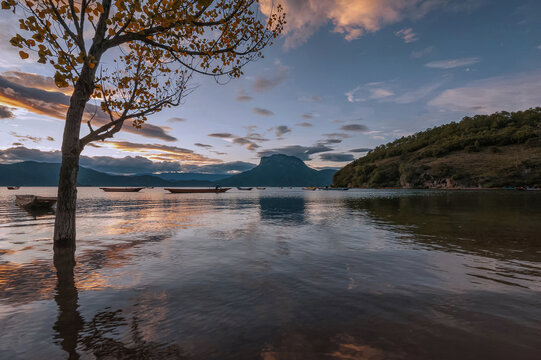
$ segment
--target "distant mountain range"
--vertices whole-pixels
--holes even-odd
[[[150,175],[155,176],[165,180],[172,181],[176,181],[180,180],[184,181],[189,180],[200,180],[213,182],[219,180],[227,178],[231,176],[230,174],[216,174],[194,173],[180,173],[170,172],[172,173],[151,174],[147,174]]]
[[[279,154],[275,154],[267,157],[262,157],[259,165],[251,170],[230,177],[220,181],[220,185],[225,186],[267,186],[272,187],[295,186],[326,186],[331,184],[333,176],[337,170],[323,170],[319,171],[309,167],[300,159],[296,157]]]
[[[267,157],[262,157],[259,165],[252,170],[232,176],[221,174],[201,174],[175,173],[136,175],[113,175],[86,168],[80,167],[78,179],[79,186],[145,186],[168,187],[213,187],[218,183],[223,186],[325,186],[331,184],[335,170],[326,170],[318,171],[308,167],[303,161],[295,157],[283,155],[274,155]],[[26,161],[12,164],[0,164],[0,186],[57,186],[60,164]]]
[[[116,175],[112,175],[82,167],[80,167],[78,178],[78,182],[79,186],[153,186],[176,187],[185,187],[192,186],[197,187],[214,186],[214,182],[198,180],[169,181],[153,175],[134,175],[130,176]],[[54,163],[44,163],[29,161],[10,164],[0,164],[0,185],[5,186],[13,185],[20,186],[57,186],[58,182],[58,176],[60,169],[60,164]]]

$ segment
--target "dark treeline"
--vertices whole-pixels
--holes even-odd
[[[490,115],[479,115],[465,118],[458,123],[454,122],[411,135],[377,147],[365,156],[353,162],[337,173],[333,179],[336,186],[376,187],[380,186],[429,187],[476,186],[492,187],[497,186],[529,185],[540,185],[539,172],[540,165],[538,156],[541,152],[541,107],[518,112],[500,112]],[[501,177],[495,179],[489,166],[494,163],[499,167]],[[486,166],[476,169],[472,169],[473,164],[479,162],[482,157]],[[457,161],[457,154],[461,154],[463,161]],[[515,155],[510,156],[509,151]]]

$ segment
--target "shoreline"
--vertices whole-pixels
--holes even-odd
[[[369,190],[367,189],[378,190],[446,190],[450,191],[471,190],[484,190],[482,191],[489,190],[494,191],[498,190],[513,191],[541,191],[541,188],[530,188],[516,187],[510,188],[502,187],[494,188],[472,187],[464,187],[442,188],[437,187],[427,188],[401,187],[351,187],[348,189],[362,189]]]

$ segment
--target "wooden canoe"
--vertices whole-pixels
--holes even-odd
[[[347,191],[350,189],[348,188],[335,188],[328,187],[324,188],[321,188],[321,190],[332,191]]]
[[[184,193],[182,194],[191,193],[224,193],[232,188],[217,188],[219,189],[211,188],[207,189],[195,188],[165,188],[165,190],[170,192],[173,193]]]
[[[51,208],[57,201],[57,197],[45,197],[33,195],[16,195],[16,204],[22,207],[29,208],[38,209],[42,209]]]
[[[263,187],[258,187],[255,189],[260,190],[264,190],[267,188]]]
[[[249,191],[253,189],[252,187],[237,187],[238,191],[239,190]]]
[[[127,188],[109,187],[101,187],[100,189],[106,192],[138,192],[142,190],[143,188],[144,187],[134,188]]]
[[[318,189],[317,187],[304,187],[303,190],[314,191]]]
[[[17,190],[21,188],[18,186],[7,186],[7,189],[10,190]]]

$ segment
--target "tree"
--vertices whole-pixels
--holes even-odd
[[[4,0],[0,3],[3,9],[22,12],[19,20],[21,32],[10,40],[12,45],[22,49],[19,53],[22,59],[30,58],[26,50],[34,52],[39,63],[52,65],[56,71],[54,77],[57,87],[73,87],[65,123],[62,146],[62,163],[58,188],[58,199],[54,233],[55,246],[75,247],[76,230],[75,217],[77,190],[76,186],[80,153],[89,142],[111,138],[128,121],[138,128],[151,115],[165,108],[179,105],[182,98],[189,92],[188,83],[194,73],[215,76],[240,77],[245,64],[263,55],[261,51],[280,34],[285,23],[285,15],[279,5],[267,19],[261,19],[257,0]],[[106,113],[109,120],[93,127],[92,109]],[[80,138],[82,120],[88,124],[88,134]],[[98,106],[87,105],[92,98]]]

